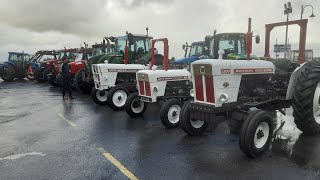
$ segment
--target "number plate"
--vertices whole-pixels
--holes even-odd
[[[148,102],[152,102],[152,98],[143,96],[141,96],[138,98],[142,101]]]

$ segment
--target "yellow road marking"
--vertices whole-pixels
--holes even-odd
[[[78,126],[77,125],[66,118],[61,114],[58,114],[63,120],[67,122],[70,126],[74,127]]]
[[[116,159],[109,153],[108,153],[102,148],[98,148],[108,160],[114,164],[119,170],[131,180],[138,180],[138,178],[132,173],[127,169]]]

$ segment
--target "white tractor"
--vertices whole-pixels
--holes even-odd
[[[138,71],[136,75],[137,81],[137,87],[138,91],[137,93],[133,93],[128,97],[125,108],[127,113],[132,117],[137,117],[143,115],[147,107],[147,103],[155,103],[162,100],[166,100],[165,101],[160,110],[160,117],[161,121],[165,126],[169,128],[173,128],[177,126],[179,119],[180,110],[183,102],[188,100],[192,98],[189,93],[192,88],[191,77],[191,73],[185,69],[178,69],[168,70],[169,61],[168,58],[168,50],[169,52],[168,40],[165,38],[163,39],[152,40],[152,49],[153,49],[155,42],[163,41],[164,45],[164,70],[155,69]],[[153,58],[151,62],[154,62]]]
[[[94,81],[95,86],[91,94],[91,96],[94,102],[101,105],[108,104],[111,109],[117,110],[121,110],[125,107],[125,103],[127,98],[130,93],[137,92],[136,85],[136,71],[143,70],[149,68],[148,64],[151,58],[150,47],[150,41],[152,37],[144,35],[132,35],[130,32],[125,39],[118,39],[116,43],[117,48],[125,48],[121,51],[124,51],[124,64],[111,64],[106,61],[105,64],[92,64],[92,70]],[[156,62],[162,61],[163,57],[161,54],[155,54]]]
[[[194,136],[203,134],[210,123],[217,123],[216,116],[224,116],[234,122],[230,128],[238,128],[240,131],[240,137],[239,142],[241,150],[250,157],[256,157],[262,154],[268,149],[272,139],[274,129],[276,110],[285,114],[285,108],[292,107],[295,124],[306,135],[320,134],[320,63],[314,62],[304,62],[305,56],[304,56],[307,19],[295,21],[289,21],[288,24],[296,24],[300,25],[301,31],[299,55],[299,64],[292,62],[289,65],[288,61],[277,61],[273,63],[269,61],[259,60],[217,60],[209,59],[197,61],[191,64],[192,79],[194,90],[194,99],[183,106],[180,113],[180,124],[182,129],[188,134]],[[285,23],[266,24],[266,47],[265,56],[268,57],[269,53],[270,31],[277,26],[286,25],[286,21]],[[248,43],[252,41],[252,36],[249,29],[247,39]],[[247,45],[247,53],[250,53],[251,47]]]

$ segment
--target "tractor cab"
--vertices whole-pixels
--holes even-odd
[[[0,77],[5,81],[11,81],[15,78],[21,79],[25,77],[26,77],[26,71],[27,63],[30,57],[30,55],[26,53],[16,52],[9,52],[8,61],[7,61],[2,64],[0,64]]]
[[[123,63],[122,60],[124,59],[125,49],[126,44],[128,47],[128,55],[129,55],[128,59],[128,63],[131,64],[147,64],[151,56],[150,55],[150,42],[152,38],[152,37],[144,35],[141,35],[128,33],[126,36],[122,36],[117,38],[116,44],[116,48],[118,52],[123,56],[119,58],[119,57],[112,61],[111,62],[115,63],[113,62]]]
[[[25,53],[13,52],[7,52],[9,53],[8,60],[10,62],[11,62],[15,63],[28,61],[30,59],[30,55]]]
[[[218,34],[214,34],[213,36],[207,36],[206,38],[206,42],[210,47],[210,54],[214,59],[218,59],[219,56],[218,51],[220,50],[224,50],[223,60],[224,59],[245,60],[247,59],[245,49],[246,51],[246,34],[244,33],[222,33]],[[258,57],[254,55],[250,55],[250,59],[258,59]],[[258,43],[258,39],[256,42]]]

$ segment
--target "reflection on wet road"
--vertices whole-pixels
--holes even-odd
[[[278,128],[283,120],[285,125],[278,131],[268,152],[262,157],[255,159],[249,159],[241,152],[238,146],[239,141],[237,136],[229,134],[228,127],[225,123],[220,124],[216,130],[210,130],[201,137],[188,137],[181,129],[167,129],[160,124],[159,113],[159,104],[151,105],[143,117],[139,118],[131,118],[124,112],[115,112],[106,106],[98,106],[91,102],[91,98],[87,95],[75,93],[77,99],[63,101],[59,89],[51,87],[49,85],[26,81],[19,81],[11,83],[0,82],[0,179],[126,179],[130,177],[123,172],[124,168],[138,179],[274,179],[320,179],[320,136],[312,137],[306,137],[295,127],[291,113],[291,109],[287,109],[287,116],[278,114]],[[102,148],[106,153],[101,153]]]

